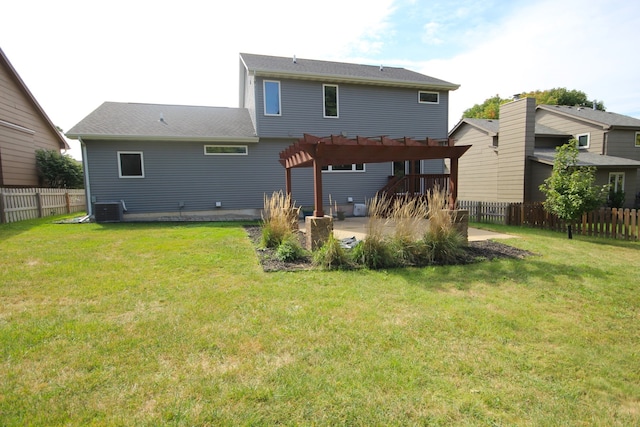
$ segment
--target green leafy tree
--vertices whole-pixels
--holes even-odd
[[[590,101],[584,92],[577,90],[569,90],[565,88],[555,88],[546,90],[539,90],[528,92],[522,92],[516,96],[522,97],[532,97],[536,99],[536,104],[576,106],[581,106],[593,109],[594,102],[597,110],[605,111],[605,107],[602,101],[594,100]],[[503,104],[512,101],[512,98],[502,98],[498,95],[487,99],[481,104],[476,104],[463,112],[463,118],[499,119],[499,107]]]
[[[603,204],[606,198],[608,186],[606,185],[599,187],[594,185],[596,168],[577,166],[578,150],[577,140],[573,139],[566,144],[556,148],[557,152],[552,173],[539,188],[546,196],[546,200],[543,204],[546,211],[557,216],[561,219],[568,221],[567,230],[568,239],[572,239],[572,231],[570,222],[578,220],[585,213],[597,208]]]
[[[70,156],[61,154],[59,151],[38,149],[36,152],[36,164],[39,177],[42,185],[51,188],[83,188],[84,184],[83,172],[81,164]]]

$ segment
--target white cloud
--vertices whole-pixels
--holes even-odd
[[[443,43],[442,37],[440,39],[439,33],[441,32],[442,26],[436,22],[429,22],[423,26],[424,31],[421,38],[424,43],[434,45],[439,45]]]

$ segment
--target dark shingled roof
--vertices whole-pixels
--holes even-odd
[[[578,107],[554,105],[538,105],[537,108],[552,112],[570,116],[589,122],[603,125],[604,128],[615,127],[627,127],[640,129],[640,120],[632,117],[610,112],[607,112],[585,107]]]
[[[640,168],[640,161],[633,160],[625,158],[598,154],[592,152],[580,151],[578,155],[578,166],[614,167],[621,167]],[[553,165],[556,155],[556,149],[535,149],[533,154],[530,158],[540,163]]]
[[[381,66],[376,66],[296,58],[294,63],[294,57],[280,57],[242,53],[240,57],[246,68],[257,75],[267,77],[284,77],[317,80],[325,80],[335,82],[345,82],[375,84],[390,86],[402,86],[429,89],[450,90],[456,90],[459,85],[402,68]]]
[[[464,123],[468,124],[484,131],[492,136],[499,135],[499,125],[500,121],[496,119],[486,119],[464,118],[451,130],[450,135],[453,133]],[[571,135],[549,127],[547,126],[535,123],[535,132],[536,136],[550,136],[571,137]]]
[[[248,110],[243,108],[208,107],[152,104],[124,103],[105,102],[65,134],[70,138],[138,139],[171,140],[218,140],[252,142],[258,141]]]

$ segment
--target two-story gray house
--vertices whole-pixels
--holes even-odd
[[[534,98],[524,98],[500,106],[500,120],[471,119],[463,118],[450,132],[450,137],[455,139],[457,145],[472,145],[459,162],[459,200],[490,202],[542,202],[545,198],[539,187],[551,174],[556,152],[555,147],[562,145],[573,139],[577,139],[579,148],[578,165],[596,167],[596,184],[602,185],[609,184],[612,191],[622,190],[625,194],[625,207],[632,207],[638,203],[637,195],[640,190],[640,120],[619,114],[580,107],[549,105],[536,105]]]
[[[285,189],[285,170],[279,161],[279,153],[304,135],[380,136],[442,139],[447,137],[449,92],[460,86],[402,68],[398,68],[248,54],[241,53],[239,64],[239,108],[120,103],[106,102],[68,131],[68,137],[80,140],[85,168],[87,194],[92,203],[121,202],[126,210],[125,218],[210,216],[220,218],[259,218],[265,195]],[[330,165],[323,172],[325,203],[332,201],[346,208],[353,203],[363,203],[385,185],[394,171],[408,167],[401,162],[389,163]],[[313,201],[313,175],[310,169],[296,169],[293,173],[292,195],[298,205],[311,205]],[[417,173],[444,173],[442,160],[422,160]]]

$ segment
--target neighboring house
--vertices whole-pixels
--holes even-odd
[[[375,137],[379,136],[445,139],[447,135],[449,92],[456,89],[458,85],[404,69],[241,53],[239,65],[239,108],[230,108],[118,103],[106,102],[71,129],[67,136],[81,141],[88,197],[93,203],[124,201],[128,219],[144,218],[149,216],[206,215],[229,217],[259,217],[265,196],[285,188],[285,168],[279,163],[279,153],[307,134],[323,137],[331,135]],[[343,206],[348,201],[363,203],[385,185],[395,166],[388,162],[371,164],[331,165],[323,174],[325,202],[333,201]],[[293,199],[300,205],[313,205],[313,175],[309,167],[293,170]],[[442,160],[420,161],[421,173],[444,173],[444,165]],[[404,164],[395,164],[396,169],[405,168]]]
[[[458,199],[463,200],[494,202],[542,202],[545,198],[539,187],[551,174],[556,152],[555,147],[565,144],[571,139],[576,139],[580,149],[578,159],[578,165],[597,167],[596,183],[602,185],[609,183],[614,190],[624,190],[626,198],[625,207],[633,207],[637,202],[636,196],[640,190],[640,120],[628,116],[581,107],[546,105],[535,105],[534,98],[524,98],[500,106],[500,120],[469,119],[464,117],[450,132],[449,136],[455,140],[457,145],[473,145],[459,161],[459,186]]]
[[[65,150],[69,148],[64,138],[45,113],[16,71],[0,48],[0,187],[36,187],[40,184],[36,168],[36,160],[35,153],[37,149],[54,150]]]

